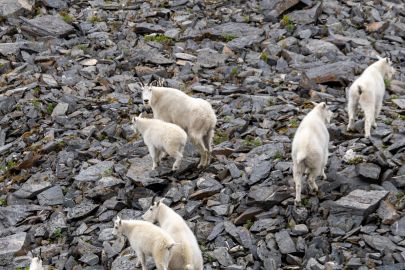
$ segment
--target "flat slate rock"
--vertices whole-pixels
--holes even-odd
[[[15,192],[14,191],[14,196],[18,197],[19,198],[33,198],[38,194],[52,186],[51,182],[49,181],[52,177],[52,173],[48,172],[43,172],[45,173],[38,173],[33,175],[24,183],[20,189]]]
[[[25,253],[23,249],[28,243],[27,233],[23,232],[19,232],[19,233],[4,237],[5,238],[0,238],[0,265],[6,265],[10,262],[12,261],[12,257],[15,255],[22,255]]]
[[[351,192],[346,196],[343,197],[336,201],[331,209],[332,213],[340,213],[345,212],[349,214],[354,215],[365,216],[373,212],[378,206],[381,200],[382,200],[387,196],[389,192],[384,190],[375,190],[367,191],[358,189]]]
[[[67,216],[68,220],[70,220],[82,218],[87,216],[91,214],[99,205],[94,204],[90,202],[82,202],[81,204],[77,205],[74,207],[69,209],[68,212]]]
[[[82,169],[78,175],[75,178],[76,181],[95,181],[100,179],[106,174],[110,174],[110,170],[111,171],[114,164],[114,162],[112,161],[102,161],[85,169]]]
[[[346,79],[351,77],[354,72],[354,70],[357,64],[351,61],[340,61],[333,63],[327,64],[309,69],[305,71],[308,78],[315,81],[317,83],[336,82],[340,82]]]
[[[227,23],[221,24],[213,27],[209,29],[207,29],[207,32],[215,36],[222,37],[231,36],[235,37],[252,36],[259,36],[263,34],[264,33],[264,29],[254,27],[246,23],[229,22]]]
[[[32,10],[32,6],[29,2],[31,1],[23,0],[0,0],[0,16],[2,17],[6,17],[27,11],[31,11]]]
[[[282,231],[275,233],[275,238],[281,253],[283,254],[287,254],[291,253],[296,252],[296,248],[294,243],[288,232],[286,230],[282,230]]]
[[[38,200],[40,205],[48,205],[50,206],[55,205],[59,205],[63,204],[64,197],[62,189],[60,185],[56,185],[44,191],[37,195]]]
[[[35,34],[42,36],[50,35],[56,37],[62,37],[71,33],[75,30],[71,25],[66,23],[60,16],[56,15],[46,15],[42,16],[39,16],[33,19],[24,22],[29,25],[30,30]]]

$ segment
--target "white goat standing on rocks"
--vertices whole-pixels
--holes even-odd
[[[384,78],[391,79],[395,71],[389,58],[385,58],[377,57],[380,59],[366,68],[359,78],[358,77],[348,90],[348,109],[349,121],[347,130],[354,130],[355,112],[359,103],[364,113],[365,121],[364,127],[365,133],[365,137],[369,138],[371,134],[371,126],[376,127],[376,119],[381,111],[385,89]]]
[[[156,86],[146,85],[142,85],[142,98],[145,107],[151,107],[153,112],[154,118],[158,119],[178,125],[186,131],[192,142],[197,148],[201,156],[198,168],[209,166],[212,149],[212,143],[217,119],[214,111],[210,103],[200,98],[194,98],[189,96],[178,89]],[[158,85],[163,85],[162,81],[159,81]]]
[[[169,270],[203,270],[203,260],[200,248],[199,248],[197,240],[191,230],[181,216],[169,207],[163,203],[163,199],[157,202],[154,202],[147,212],[142,217],[143,219],[154,223],[158,222],[163,230],[165,230],[179,245],[174,247],[173,251],[173,255],[169,265]]]
[[[166,232],[157,226],[147,221],[135,220],[121,220],[118,216],[114,223],[113,235],[123,235],[127,237],[131,246],[135,251],[138,258],[137,267],[142,266],[142,270],[147,270],[145,256],[153,256],[157,270],[168,270],[168,265],[172,255],[172,249],[176,244],[171,236]]]
[[[175,158],[175,161],[171,170],[177,170],[181,163],[183,157],[183,153],[187,140],[187,135],[185,131],[177,125],[170,123],[168,123],[158,119],[154,119],[142,118],[141,115],[138,117],[134,117],[132,121],[137,130],[141,133],[145,143],[148,149],[153,161],[152,169],[154,169],[158,166],[163,154],[167,153],[169,155]]]
[[[324,179],[326,179],[326,175],[324,171],[328,158],[328,154],[329,133],[326,124],[328,124],[333,114],[328,108],[326,104],[323,101],[322,103],[316,104],[312,111],[307,114],[302,121],[299,126],[294,137],[292,145],[293,172],[293,176],[295,184],[296,194],[295,203],[298,204],[301,202],[301,179],[304,173],[308,173],[308,183],[311,190],[317,192],[318,188],[315,181],[316,177],[322,175]]]
[[[40,257],[35,257],[31,259],[31,261],[30,265],[29,270],[44,270],[42,263],[42,261]]]

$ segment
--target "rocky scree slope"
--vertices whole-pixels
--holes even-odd
[[[38,254],[40,249],[48,269],[134,269],[135,254],[123,240],[111,237],[114,216],[139,219],[155,195],[166,198],[168,203],[187,220],[197,236],[204,255],[205,269],[342,269],[369,269],[391,265],[399,268],[405,264],[405,197],[404,132],[405,84],[404,65],[405,11],[403,1],[338,1],[284,0],[242,1],[176,0],[164,1],[0,0],[0,248],[0,269],[21,269],[29,264],[28,251]],[[197,153],[189,144],[180,171],[174,174],[170,172],[170,159],[156,171],[150,172],[151,162],[144,144],[131,128],[130,117],[142,110],[140,91],[136,84],[136,73],[146,81],[164,76],[167,85],[209,100],[217,112],[218,120],[212,164],[204,171],[196,171]],[[314,197],[304,188],[303,207],[295,207],[290,152],[293,135],[301,120],[311,108],[311,101],[326,101],[336,114],[329,128],[331,139],[326,181],[319,180],[320,194]],[[370,140],[363,139],[362,120],[356,124],[357,132],[346,133],[345,89],[378,55],[383,55],[390,53],[398,71],[393,80],[386,80],[387,91],[381,116]]]

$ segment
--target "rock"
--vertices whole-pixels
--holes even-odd
[[[246,210],[240,215],[235,219],[235,225],[241,225],[245,224],[248,220],[252,220],[255,216],[256,215],[264,211],[263,210],[263,209],[259,207],[251,207]]]
[[[311,39],[310,40],[306,40],[301,42],[301,45],[303,49],[311,54],[315,54],[317,57],[321,57],[330,53],[332,53],[336,55],[343,55],[343,53],[333,44],[323,40]]]
[[[112,168],[115,162],[111,161],[100,161],[100,162],[85,169],[81,169],[80,172],[75,178],[76,181],[95,181],[101,179],[103,175],[107,175],[112,173]]]
[[[194,91],[208,94],[213,94],[215,92],[215,88],[213,86],[209,85],[204,85],[206,86],[200,85],[195,85],[190,88]]]
[[[373,248],[379,251],[388,250],[392,252],[396,250],[397,248],[395,244],[387,237],[376,234],[372,234],[374,235],[363,235],[365,242]]]
[[[88,254],[85,254],[78,260],[86,264],[91,266],[96,265],[99,261],[99,257],[94,254],[90,253],[86,253]]]
[[[405,108],[405,99],[392,99],[392,102],[396,104],[401,110],[404,110]]]
[[[322,2],[312,7],[314,8],[303,10],[297,10],[292,12],[288,14],[287,15],[290,21],[300,25],[309,24],[317,21],[319,16],[321,15],[323,6]]]
[[[352,77],[354,72],[354,68],[356,67],[356,63],[349,61],[337,61],[339,62],[324,65],[317,67],[311,68],[305,71],[309,79],[313,80],[317,83],[336,82],[340,82]]]
[[[395,222],[391,225],[391,232],[395,235],[397,235],[403,237],[405,236],[405,216],[403,217],[401,217],[401,219]]]
[[[49,172],[44,172],[46,173],[39,173],[35,174],[28,179],[22,186],[20,189],[13,193],[15,194],[13,195],[19,198],[33,198],[40,193],[45,190],[51,187],[53,185],[48,181],[55,177]]]
[[[58,103],[53,110],[51,115],[52,117],[61,116],[65,115],[68,110],[69,105],[70,104],[66,103],[61,102],[63,103]]]
[[[251,232],[259,232],[267,229],[271,229],[273,227],[280,225],[281,221],[282,220],[278,219],[267,218],[265,219],[260,219],[254,222],[254,223],[251,228],[250,227]]]
[[[379,202],[387,196],[389,192],[384,190],[375,190],[367,191],[358,189],[351,192],[347,195],[334,202],[333,206],[331,209],[332,213],[340,213],[344,212],[348,213],[352,215],[356,215],[365,217],[375,211],[378,206]]]
[[[250,198],[260,206],[264,207],[269,208],[277,204],[290,197],[290,191],[286,188],[274,186],[269,187],[265,186],[262,187],[258,186],[252,186],[248,194],[249,199]]]
[[[157,177],[151,177],[149,176],[149,172],[151,169],[152,163],[150,159],[149,158],[145,158],[141,159],[137,158],[131,160],[132,165],[129,168],[126,176],[128,177],[136,183],[138,183],[142,184],[142,186],[146,187],[154,185],[165,185],[167,182],[167,180]]]
[[[55,15],[43,15],[45,16],[40,16],[33,18],[35,19],[27,20],[25,19],[24,21],[26,25],[24,25],[24,29],[34,33],[34,34],[42,36],[47,36],[62,37],[67,35],[73,32],[74,28],[69,24],[63,21],[62,17]]]
[[[287,254],[296,252],[296,248],[294,243],[289,234],[286,230],[282,230],[282,231],[275,233],[275,238],[280,251],[283,254]]]
[[[94,210],[98,208],[98,205],[86,201],[79,204],[74,207],[69,209],[68,212],[67,216],[68,220],[72,220],[82,218],[87,216],[91,214]]]
[[[268,177],[269,174],[272,168],[272,163],[269,161],[264,160],[254,164],[252,170],[252,172],[249,179],[249,184],[253,185],[254,184]]]
[[[59,10],[60,9],[66,8],[67,6],[66,2],[65,2],[62,0],[41,0],[42,2],[45,6]]]
[[[295,225],[292,229],[292,235],[303,235],[308,233],[309,232],[308,227],[304,224],[299,224]]]
[[[138,33],[142,34],[159,33],[164,33],[165,31],[165,29],[161,26],[157,24],[154,24],[142,22],[143,23],[137,23],[135,27],[135,32]]]
[[[23,232],[21,232],[1,238],[0,239],[0,266],[5,266],[9,264],[14,256],[15,255],[24,255],[27,251],[23,249],[26,248],[29,243],[29,241],[27,237],[27,233]]]
[[[58,185],[56,185],[38,194],[37,197],[40,205],[47,205],[51,206],[55,205],[59,205],[63,204],[64,198],[63,192],[61,187]]]
[[[224,65],[227,58],[227,56],[219,53],[211,49],[202,49],[198,51],[197,62],[203,67],[207,68],[211,68]]]
[[[371,163],[361,163],[357,165],[356,164],[356,169],[359,175],[363,177],[371,180],[378,181],[380,175],[381,169],[378,165]]]
[[[277,17],[283,14],[284,12],[293,7],[301,1],[297,0],[284,0],[286,1],[281,0],[277,0],[273,1],[274,0],[270,1],[262,1],[262,8],[268,10],[274,10],[275,12],[275,16],[277,16]]]
[[[231,36],[234,37],[255,36],[261,36],[264,32],[264,30],[259,28],[254,27],[246,23],[227,22],[227,23],[220,24],[212,28],[208,29],[207,30],[208,33],[217,37],[227,37]]]
[[[6,18],[10,16],[15,15],[19,13],[23,13],[25,11],[31,11],[32,9],[32,4],[30,4],[30,1],[24,0],[0,0],[0,16]]]
[[[397,212],[394,206],[390,203],[386,201],[381,201],[380,205],[377,211],[378,216],[381,218],[383,224],[387,224],[390,225],[400,218],[400,216]]]
[[[225,267],[233,264],[234,263],[233,259],[230,255],[225,247],[221,247],[214,249],[214,251],[212,253],[214,258],[219,262],[221,266]]]

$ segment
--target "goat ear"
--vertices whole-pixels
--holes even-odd
[[[378,55],[376,55],[376,56],[378,60],[384,59],[380,56]]]
[[[326,103],[324,102],[322,102],[322,108],[325,109],[326,109]]]
[[[388,63],[390,62],[388,56],[386,59],[387,64]]]

